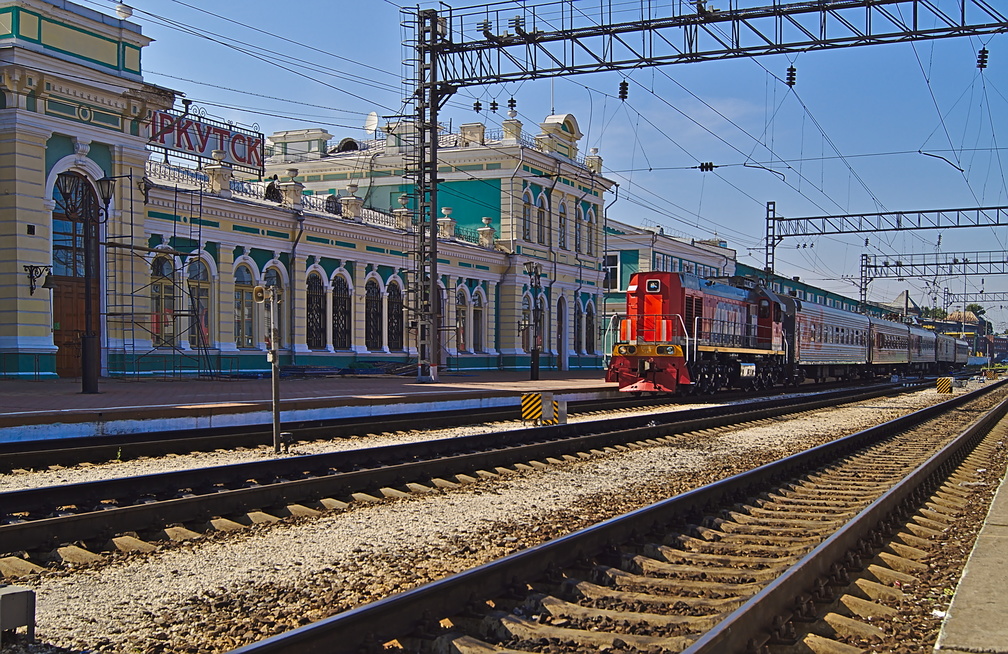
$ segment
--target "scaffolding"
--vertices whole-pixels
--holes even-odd
[[[201,281],[209,288],[210,279],[192,280],[186,270],[199,259],[198,253],[203,243],[203,185],[198,171],[193,171],[196,188],[183,188],[175,183],[171,232],[166,241],[155,247],[147,241],[142,222],[138,225],[132,172],[126,176],[130,181],[128,199],[120,220],[108,221],[104,241],[104,306],[101,313],[104,330],[105,369],[109,377],[130,378],[157,376],[164,378],[192,377],[218,379],[225,373],[223,359],[215,349],[208,334],[211,292],[201,297]],[[172,305],[156,315],[152,305],[154,284],[170,284]],[[170,274],[156,274],[151,265],[159,258],[171,261]],[[155,345],[155,329],[163,326],[168,320],[171,337]],[[140,182],[146,206],[149,191],[154,185],[145,173]]]

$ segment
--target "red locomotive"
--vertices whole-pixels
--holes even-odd
[[[967,360],[967,343],[920,328],[774,294],[751,279],[706,280],[689,273],[653,272],[634,274],[627,289],[626,314],[619,317],[619,333],[607,372],[606,381],[619,382],[620,390],[632,392],[689,392],[712,393],[727,387],[755,389],[768,388],[778,384],[795,385],[807,379],[871,377],[882,375],[933,372]]]

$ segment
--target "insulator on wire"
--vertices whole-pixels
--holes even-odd
[[[988,63],[988,50],[984,47],[979,51],[977,59],[977,68],[982,70],[986,68]]]
[[[628,83],[625,79],[620,82],[619,87],[618,96],[621,101],[625,101],[628,97]]]
[[[789,87],[794,87],[796,80],[796,68],[792,65],[787,68],[786,83]]]
[[[507,103],[509,110],[515,110],[516,106],[516,101],[513,97],[509,98],[509,99]]]
[[[496,113],[498,110],[498,104],[496,100],[494,99],[495,100],[491,100],[490,105],[489,107],[491,112]]]
[[[702,172],[712,172],[715,167],[712,162],[701,162],[699,165],[699,170]]]
[[[480,101],[480,100],[477,99],[473,104],[473,108],[476,113],[480,113],[482,109],[482,105]]]

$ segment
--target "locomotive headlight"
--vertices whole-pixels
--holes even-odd
[[[624,355],[632,355],[636,353],[636,347],[632,345],[620,345],[617,350],[619,354]]]
[[[672,355],[676,353],[675,346],[658,346],[656,349],[657,354],[662,355]]]

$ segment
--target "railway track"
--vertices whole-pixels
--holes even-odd
[[[0,443],[0,472],[18,469],[43,469],[54,465],[63,466],[198,452],[208,452],[220,449],[253,448],[272,444],[273,437],[271,424],[257,428],[222,428],[111,436]],[[297,440],[331,439],[373,433],[378,429],[385,432],[416,429],[417,414],[383,416],[379,419],[342,419],[284,422],[282,428],[293,433]],[[455,427],[477,423],[515,420],[519,415],[519,407],[487,408],[477,413],[468,410],[423,413],[423,426],[428,429]],[[622,394],[617,397],[568,403],[568,412],[573,415],[598,415],[622,409],[675,405],[681,400],[665,396],[635,397]],[[722,403],[744,398],[775,395],[773,390],[762,393],[725,393],[709,398],[691,398],[692,403],[715,402]],[[817,390],[843,389],[842,383],[817,385]]]
[[[876,555],[899,520],[937,488],[1008,410],[1004,401],[951,441],[941,420],[969,402],[993,404],[982,396],[990,387],[645,508],[474,569],[237,650],[241,654],[287,652],[353,652],[388,646],[406,651],[452,651],[464,654],[614,650],[658,652],[767,652],[798,640],[794,625],[816,621],[819,608],[834,600],[833,591]],[[873,571],[878,577],[864,587],[889,587],[912,570],[924,536],[910,537],[883,557],[897,572]],[[835,633],[862,639],[869,628],[858,630],[853,619],[831,612],[822,618]],[[924,507],[932,532],[963,493],[947,485],[940,512]],[[860,652],[838,641],[833,646],[819,642],[812,652]],[[846,600],[870,616],[872,602]],[[804,643],[825,638],[817,633],[804,634]]]
[[[632,442],[667,438],[676,434],[728,426],[875,397],[893,392],[890,386],[866,390],[825,393],[799,400],[780,398],[761,403],[690,410],[422,442],[188,470],[0,493],[0,554],[28,553],[28,559],[41,562],[68,543],[79,543],[92,553],[113,547],[140,547],[135,539],[123,541],[122,535],[139,535],[150,540],[183,537],[194,532],[177,529],[181,525],[226,529],[257,521],[274,521],[285,516],[313,514],[323,508],[343,508],[349,500],[398,495],[430,485],[448,485],[460,475],[492,475],[495,468],[520,462],[562,459]]]

